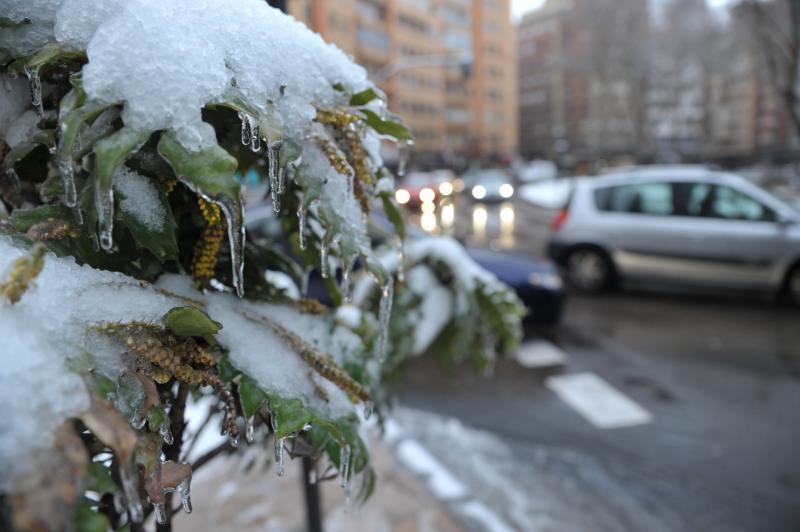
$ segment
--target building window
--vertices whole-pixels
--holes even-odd
[[[384,33],[365,27],[359,27],[357,33],[357,39],[360,46],[372,48],[388,53],[390,48],[388,38]]]

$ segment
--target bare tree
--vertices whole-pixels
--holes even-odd
[[[748,17],[750,30],[754,39],[762,54],[771,79],[784,102],[794,124],[796,132],[800,135],[800,0],[742,0],[738,7]]]

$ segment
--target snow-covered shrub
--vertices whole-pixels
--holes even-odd
[[[436,340],[452,358],[490,359],[497,349],[511,348],[519,333],[519,305],[512,293],[476,267],[457,267],[459,247],[450,241],[437,252],[410,247],[406,283],[401,280],[403,219],[393,201],[393,181],[378,155],[381,139],[409,144],[412,134],[386,109],[385,98],[367,79],[365,70],[302,25],[257,0],[4,0],[0,5],[0,198],[9,218],[0,221],[0,357],[0,469],[0,504],[11,528],[40,530],[135,528],[152,512],[161,523],[173,515],[172,492],[180,493],[183,511],[192,511],[188,492],[193,466],[236,447],[240,440],[272,439],[279,474],[285,453],[313,458],[323,477],[328,465],[355,499],[367,497],[374,483],[368,452],[358,433],[360,418],[385,407],[381,382],[390,367]],[[265,246],[246,238],[240,176],[253,169],[265,176],[284,231],[284,247]],[[187,453],[200,432],[186,429],[186,405],[210,403],[210,418],[230,440],[198,457]],[[312,266],[320,270],[339,309],[329,309],[314,300],[286,296],[286,275],[299,284]],[[377,206],[394,222],[400,249],[375,251],[366,229],[367,215]],[[361,299],[361,309],[348,304],[352,271],[377,283],[376,297]],[[425,283],[449,288],[448,305],[437,310]],[[419,313],[440,311],[436,328],[420,320]],[[399,258],[391,265],[381,259],[387,252]],[[416,338],[410,348],[401,339]]]

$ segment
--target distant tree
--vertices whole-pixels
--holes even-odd
[[[751,34],[763,57],[771,79],[785,105],[795,127],[796,132],[800,135],[800,2],[796,0],[742,0],[738,8],[747,17]]]

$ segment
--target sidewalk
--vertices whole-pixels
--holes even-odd
[[[174,525],[176,532],[236,531],[305,532],[305,512],[303,491],[301,483],[302,466],[300,460],[285,460],[285,475],[278,478],[273,467],[266,467],[269,453],[266,449],[254,450],[242,456],[222,457],[198,472],[192,482],[193,513],[188,516],[182,514],[176,517]],[[394,451],[389,445],[376,439],[372,442],[371,455],[378,479],[375,494],[362,506],[353,505],[345,510],[343,491],[335,480],[320,484],[326,532],[456,532],[464,529],[449,514],[447,510],[428,490],[424,483],[397,461]]]

